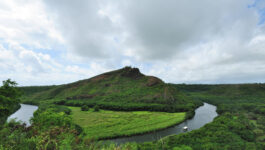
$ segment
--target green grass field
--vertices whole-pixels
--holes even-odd
[[[72,111],[72,115],[74,122],[84,128],[84,133],[85,131],[87,137],[93,139],[99,139],[112,138],[122,136],[128,136],[136,134],[139,134],[156,130],[168,127],[181,122],[185,120],[185,112],[177,113],[156,112],[140,111],[125,112],[119,111],[115,111],[101,110],[98,112],[93,112],[93,108],[88,111],[81,111],[80,107],[69,107]]]

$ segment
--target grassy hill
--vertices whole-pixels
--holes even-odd
[[[36,103],[53,103],[72,106],[78,106],[87,105],[91,107],[97,105],[101,108],[105,109],[120,110],[141,110],[164,111],[168,111],[172,112],[179,111],[186,111],[193,110],[200,102],[196,103],[186,97],[173,86],[165,83],[161,79],[151,76],[147,76],[141,73],[138,68],[125,67],[121,69],[109,72],[87,79],[68,84],[55,86],[26,87],[20,87],[24,93],[22,100],[25,102]]]

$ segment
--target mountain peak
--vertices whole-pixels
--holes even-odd
[[[136,79],[137,78],[144,76],[140,71],[138,68],[134,68],[127,66],[121,69],[121,76],[132,78]]]

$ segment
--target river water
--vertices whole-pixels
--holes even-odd
[[[208,123],[213,121],[214,118],[218,115],[216,111],[216,106],[206,103],[205,102],[203,106],[201,106],[195,110],[195,114],[193,118],[185,121],[182,123],[172,127],[165,129],[149,133],[141,135],[132,136],[128,137],[116,138],[117,139],[107,140],[118,144],[120,144],[128,142],[135,142],[139,143],[144,142],[148,142],[158,140],[163,137],[170,135],[179,134],[185,132],[191,131],[197,129],[198,129]],[[186,126],[188,127],[188,131],[184,131],[182,127]]]
[[[25,104],[20,104],[21,106],[19,110],[18,110],[14,113],[8,117],[7,121],[11,121],[9,120],[14,119],[17,121],[20,121],[24,123],[26,123],[27,126],[30,126],[30,118],[33,117],[33,113],[38,109],[38,106],[31,105]]]
[[[144,134],[143,135],[139,135],[127,137],[118,138],[110,140],[107,140],[115,143],[120,144],[128,142],[138,142],[138,143],[158,140],[163,137],[170,135],[179,134],[185,132],[191,131],[197,129],[198,129],[208,123],[212,122],[214,118],[218,115],[216,111],[216,106],[206,103],[204,103],[204,105],[199,107],[195,110],[195,114],[193,118],[185,121],[182,123],[169,128]],[[29,126],[30,124],[30,118],[33,117],[33,113],[38,109],[38,107],[33,105],[21,104],[21,108],[13,114],[7,118],[9,122],[11,119],[15,119],[24,122]],[[184,125],[188,127],[188,131],[184,131],[183,129]]]

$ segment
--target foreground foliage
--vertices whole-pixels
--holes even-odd
[[[0,127],[1,129],[1,125],[6,121],[7,117],[8,116],[20,107],[19,103],[20,101],[20,97],[21,93],[20,92],[16,87],[17,83],[9,79],[5,81],[3,81],[3,85],[0,88]]]

